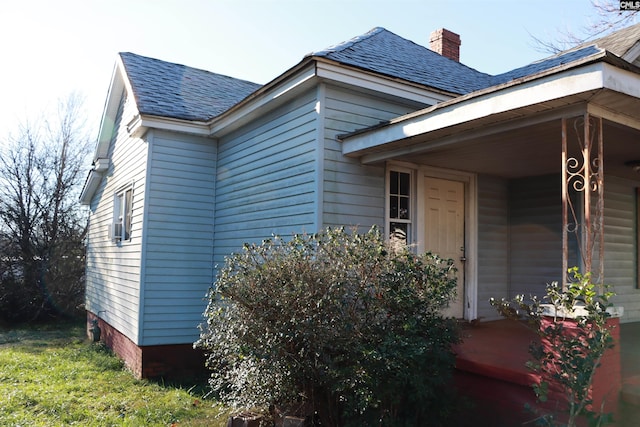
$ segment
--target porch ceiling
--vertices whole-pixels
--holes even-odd
[[[498,114],[488,115],[480,119],[405,139],[386,145],[383,150],[371,151],[361,157],[362,163],[373,163],[386,160],[404,161],[418,164],[510,178],[557,173],[561,172],[561,118],[577,117],[588,111],[597,116],[604,117],[603,125],[605,173],[639,180],[640,176],[624,163],[640,159],[640,132],[637,128],[639,123],[640,99],[609,90],[602,89],[579,94]],[[568,123],[568,132],[576,133]]]

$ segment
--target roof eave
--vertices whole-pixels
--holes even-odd
[[[94,164],[94,168],[90,170],[80,194],[79,199],[80,204],[85,205],[90,205],[94,195],[99,186],[106,171],[109,163],[108,159],[102,159],[98,158]]]
[[[287,97],[301,89],[309,87],[311,83],[316,76],[316,69],[314,60],[305,59],[293,67],[270,82],[266,84],[221,114],[208,121],[209,131],[210,135],[216,137],[223,136],[251,118],[256,113],[261,110],[268,103],[274,101],[287,99]]]
[[[362,67],[358,67],[338,61],[329,59],[321,56],[314,56],[311,58],[315,59],[318,63],[330,64],[347,70],[351,70],[366,74],[366,75],[375,76],[379,78],[383,78],[389,81],[395,82],[402,85],[411,87],[422,90],[428,90],[428,91],[438,95],[443,99],[448,99],[454,97],[460,96],[460,93],[450,92],[433,86],[425,85],[404,79],[388,74],[372,71]]]
[[[370,89],[391,96],[402,98],[426,105],[431,105],[448,100],[460,94],[445,91],[440,89],[406,80],[385,74],[371,71],[364,68],[356,67],[322,57],[316,57],[318,77],[324,79],[339,83],[356,86],[362,89]]]
[[[125,86],[124,80],[122,73],[121,62],[119,57],[112,73],[112,77],[106,97],[102,115],[94,156],[94,160],[101,157],[105,157],[107,153],[109,144],[112,137],[115,119],[119,105],[119,99]]]
[[[130,90],[126,77],[126,72],[120,56],[118,56],[113,70],[111,80],[105,101],[93,158],[93,167],[89,172],[86,179],[79,198],[81,204],[85,205],[89,205],[104,173],[102,166],[96,169],[96,165],[103,165],[109,162],[108,156],[109,148],[113,135],[116,117],[117,115],[121,97],[125,89]]]
[[[541,72],[529,75],[496,85],[465,94],[421,110],[410,113],[392,120],[386,123],[382,123],[368,128],[360,129],[356,131],[338,136],[341,140],[350,138],[360,134],[372,132],[383,127],[388,126],[417,117],[426,115],[440,109],[446,108],[452,105],[468,102],[473,99],[506,89],[532,81],[544,78],[551,75],[557,74],[570,69],[586,65],[606,58],[612,61],[620,58],[604,51],[599,53],[568,64],[564,64]],[[620,61],[625,64],[633,66],[624,61]]]
[[[161,116],[145,114],[137,114],[127,125],[127,131],[131,137],[141,137],[149,128],[164,130],[174,132],[178,132],[208,137],[209,135],[209,127],[206,121],[200,120],[195,120],[183,119]]]
[[[371,89],[385,87],[385,93],[408,99],[418,103],[430,105],[447,100],[458,94],[445,91],[386,75],[347,65],[321,57],[313,56],[307,56],[301,62],[262,87],[220,115],[212,119],[209,123],[211,135],[217,137],[223,136],[251,117],[265,105],[277,100],[281,100],[311,86],[317,78],[352,85],[357,72],[358,87],[366,88],[370,86]],[[344,73],[335,72],[342,69]]]
[[[490,115],[498,114],[531,105],[591,90],[600,89],[613,84],[614,79],[607,80],[612,71],[606,67],[620,69],[619,65],[624,65],[625,72],[633,69],[636,79],[639,72],[637,68],[616,57],[604,54],[577,64],[562,66],[537,75],[530,76],[466,95],[396,119],[386,124],[341,136],[344,156],[360,157],[363,162],[379,159],[379,154],[368,159],[364,157],[388,144],[449,127],[454,127]],[[633,86],[626,88],[627,83],[609,89],[620,91],[637,91],[629,95],[640,97],[640,89]]]

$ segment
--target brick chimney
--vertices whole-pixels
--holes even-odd
[[[459,62],[461,40],[459,35],[446,29],[439,29],[432,32],[430,36],[430,49],[448,58]]]

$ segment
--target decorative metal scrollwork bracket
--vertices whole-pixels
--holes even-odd
[[[573,134],[568,134],[566,117],[562,119],[562,188],[563,210],[563,288],[566,288],[570,246],[570,238],[574,241],[582,272],[591,272],[593,280],[597,283],[603,283],[604,265],[604,232],[603,221],[604,215],[603,148],[602,119],[586,113],[582,116],[572,119]],[[594,257],[596,251],[598,256],[596,261]]]

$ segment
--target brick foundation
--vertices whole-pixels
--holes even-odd
[[[201,351],[193,349],[192,345],[188,344],[144,346],[139,346],[115,328],[91,312],[87,312],[87,336],[93,340],[92,328],[94,319],[98,319],[98,325],[101,331],[100,340],[116,354],[119,358],[123,360],[127,368],[138,378],[161,378],[173,380],[181,380],[187,378],[206,378],[207,374],[204,355]]]

